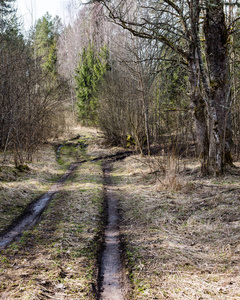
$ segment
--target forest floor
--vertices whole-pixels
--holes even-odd
[[[131,156],[123,162],[116,162],[113,169],[112,176],[116,191],[120,198],[122,220],[121,229],[126,247],[125,251],[133,287],[133,299],[240,299],[240,174],[239,163],[235,163],[238,168],[230,170],[225,176],[217,178],[199,178],[199,164],[188,159],[174,162],[172,158],[166,160],[165,165],[161,158],[143,158]],[[165,175],[155,171],[160,170],[159,166],[168,166]]]
[[[224,176],[216,178],[199,177],[199,161],[187,158],[179,158],[167,156],[143,157],[139,155],[133,155],[124,159],[112,163],[111,178],[111,192],[118,201],[120,217],[119,228],[121,235],[122,258],[130,280],[128,299],[240,299],[240,163],[236,162],[236,168],[229,169]],[[45,145],[38,155],[38,159],[28,165],[29,169],[19,171],[8,161],[0,164],[0,232],[4,231],[24,210],[27,205],[49,189],[66,170],[70,162],[86,160],[65,183],[44,212],[38,225],[27,231],[17,240],[8,247],[0,252],[0,299],[95,299],[98,287],[99,258],[104,237],[103,233],[106,224],[104,176],[102,170],[102,161],[90,161],[92,158],[116,153],[122,149],[104,147],[96,131],[77,128],[72,137],[81,134],[79,138],[61,146]],[[56,160],[56,149],[61,152]]]

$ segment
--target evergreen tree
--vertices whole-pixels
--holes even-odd
[[[14,6],[15,0],[1,0],[0,3],[0,33],[1,35],[5,33],[6,29],[10,26],[8,26],[12,17],[16,10],[15,10]]]
[[[97,93],[99,85],[103,79],[105,74],[109,70],[108,57],[108,51],[106,47],[102,47],[98,53],[95,53],[94,46],[90,44],[88,47],[83,49],[78,66],[76,69],[75,81],[76,85],[76,89],[77,105],[79,112],[79,116],[80,120],[86,123],[97,123],[97,108],[98,104]]]
[[[60,32],[61,23],[59,17],[52,18],[52,17],[49,13],[45,13],[47,14],[37,21],[33,34],[33,44],[35,51],[35,55],[41,58],[42,62],[42,66],[43,70],[50,74],[54,76],[57,74],[57,40],[59,36]]]

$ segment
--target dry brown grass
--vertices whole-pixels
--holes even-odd
[[[88,300],[95,299],[94,287],[97,281],[97,253],[101,244],[102,217],[103,189],[102,169],[100,163],[92,163],[88,162],[81,165],[75,174],[71,176],[62,189],[56,196],[42,216],[40,223],[32,229],[24,233],[20,239],[1,252],[0,257],[0,299],[74,299],[84,299]],[[30,171],[15,173],[14,169],[9,161],[3,181],[1,181],[0,196],[4,195],[1,199],[0,204],[3,208],[0,214],[2,221],[1,225],[5,227],[33,200],[49,188],[52,183],[64,172],[67,166],[72,159],[70,156],[72,153],[71,149],[65,149],[61,155],[61,165],[57,164],[54,147],[46,146],[39,154],[38,159],[33,163],[28,164]],[[80,134],[89,145],[90,151],[82,155],[88,156],[92,155],[91,149],[96,147],[97,155],[103,151],[94,145],[98,135],[96,130],[78,127],[72,130],[70,139]],[[110,153],[111,149],[106,149],[105,154]],[[86,158],[77,157],[78,161]],[[54,142],[58,145],[62,140]],[[73,148],[74,154],[79,155]],[[15,206],[19,202],[19,208]]]
[[[115,193],[120,199],[123,220],[121,230],[125,239],[126,254],[133,287],[133,299],[240,299],[240,226],[239,167],[221,178],[201,178],[196,171],[197,162],[173,160],[169,161],[152,158],[149,164],[149,158],[136,156],[115,163],[112,173]],[[81,299],[90,300],[95,298],[92,287],[96,282],[96,252],[99,246],[98,236],[103,194],[101,167],[98,163],[86,163],[80,167],[75,175],[71,177],[43,215],[40,224],[23,235],[21,239],[2,252],[0,258],[0,299]],[[40,154],[39,160],[30,165],[30,171],[16,174],[7,168],[0,168],[3,179],[0,184],[1,207],[0,216],[0,225],[9,223],[25,206],[30,201],[49,187],[51,181],[55,180],[65,169],[57,164],[52,149],[46,146],[46,154]],[[90,132],[78,131],[85,136],[89,134],[89,155],[95,156],[115,153],[119,149],[105,149],[101,143],[96,145],[97,131]],[[13,211],[8,215],[8,210],[11,206]],[[45,155],[42,163],[41,155]],[[18,202],[18,209],[14,206]]]
[[[0,232],[4,230],[22,212],[28,204],[38,197],[49,188],[52,182],[57,180],[64,172],[64,168],[57,163],[53,147],[49,145],[44,145],[38,154],[34,162],[29,162],[28,164],[29,170],[22,172],[16,169],[11,161],[5,161],[0,163]]]
[[[235,170],[236,175],[229,174],[221,178],[215,179],[197,177],[195,170],[196,162],[190,164],[186,161],[180,164],[179,173],[175,173],[180,182],[179,190],[173,181],[169,180],[169,186],[165,183],[169,175],[168,171],[159,173],[160,179],[156,180],[155,174],[146,162],[147,158],[131,157],[122,162],[116,162],[113,171],[113,176],[116,187],[116,194],[120,196],[123,221],[121,229],[126,241],[127,257],[132,274],[132,281],[134,288],[134,294],[133,299],[240,299],[240,277],[239,273],[240,265],[240,234],[239,169]],[[166,184],[159,189],[159,185],[161,181]]]
[[[80,134],[83,139],[83,141],[90,144],[89,148],[93,147],[99,138],[96,129],[77,126],[71,128],[68,133],[49,144],[43,145],[34,158],[34,161],[26,163],[29,169],[23,172],[16,169],[10,155],[3,161],[3,154],[0,153],[0,232],[7,228],[12,222],[16,218],[23,212],[27,205],[39,197],[43,193],[48,190],[52,183],[61,177],[71,162],[85,159],[85,153],[83,153],[79,147],[64,150],[61,154],[61,164],[57,163],[55,149],[52,144],[59,144]],[[89,151],[88,156],[93,154]]]
[[[2,299],[95,299],[94,292],[91,285],[96,285],[96,260],[99,243],[96,238],[100,229],[99,225],[103,198],[102,174],[100,164],[85,163],[78,170],[68,181],[62,190],[51,203],[49,207],[42,217],[41,223],[33,229],[25,233],[21,239],[2,252],[0,258],[1,265],[0,274],[0,293]]]

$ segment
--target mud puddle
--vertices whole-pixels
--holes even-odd
[[[52,186],[49,191],[42,196],[36,201],[30,204],[19,218],[11,225],[9,229],[4,232],[0,237],[0,250],[6,247],[11,243],[26,230],[30,228],[35,225],[38,221],[41,215],[52,199],[55,194],[59,192],[62,185],[66,180],[83,161],[78,163],[73,163],[66,172],[57,183]]]
[[[104,167],[104,174],[106,187],[106,192],[108,212],[108,216],[107,227],[105,233],[105,249],[104,249],[101,261],[101,267],[100,274],[101,278],[100,291],[100,300],[125,300],[124,294],[125,294],[124,288],[123,277],[123,267],[121,261],[120,239],[119,224],[118,202],[113,193],[111,188],[110,165],[106,164]]]

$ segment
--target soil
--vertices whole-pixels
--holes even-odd
[[[10,244],[25,231],[35,225],[38,221],[42,213],[46,208],[49,203],[52,199],[55,194],[59,191],[62,185],[67,179],[74,171],[80,163],[73,163],[59,181],[51,187],[51,189],[36,201],[30,204],[23,213],[23,214],[19,216],[17,220],[13,222],[13,223],[0,237],[0,250],[4,249],[4,248]]]
[[[79,165],[86,162],[86,159],[81,161],[72,163],[66,172],[57,183],[52,186],[48,192],[41,196],[38,200],[33,202],[28,205],[23,213],[15,220],[13,222],[0,236],[0,250],[3,249],[10,244],[25,231],[34,226],[38,222],[41,215],[48,205],[54,196],[60,189],[62,185],[67,179],[75,170]],[[130,151],[126,151],[124,152],[120,152],[115,154],[96,157],[90,161],[94,162],[98,162],[97,161],[115,158],[115,160],[122,160],[133,153]],[[60,151],[63,145],[61,144],[57,149],[57,159],[59,159]]]
[[[111,189],[110,164],[106,164],[104,168],[104,173],[107,202],[108,212],[108,222],[107,227],[105,233],[105,249],[102,256],[101,267],[101,280],[102,278],[101,287],[100,300],[124,300],[124,295],[123,282],[122,277],[123,269],[121,261],[120,248],[120,238],[119,223],[118,202],[113,193]]]
[[[139,300],[160,299],[183,300],[204,299],[240,299],[240,200],[239,196],[240,184],[240,163],[236,162],[236,168],[231,168],[220,178],[203,177],[199,175],[199,163],[193,159],[156,156],[152,158],[120,153],[123,149],[106,150],[97,146],[95,142],[87,149],[89,157],[69,176],[61,187],[54,187],[48,192],[53,193],[48,206],[41,215],[41,222],[22,234],[18,241],[11,244],[0,252],[0,299],[37,299],[56,299],[112,300],[133,299]],[[9,175],[9,182],[4,183],[1,192],[5,193],[13,186]],[[104,164],[104,177],[102,173],[102,164],[108,157],[117,161]],[[125,289],[127,271],[132,283]],[[107,225],[104,219],[103,209],[107,206]],[[8,200],[13,202],[17,199],[13,197]],[[102,259],[98,259],[98,254],[102,254]],[[67,151],[66,147],[59,152]],[[20,196],[25,197],[23,191]]]
[[[41,215],[41,221],[29,230],[25,231],[19,238],[4,249],[0,251],[0,299],[43,300],[48,299],[63,300],[68,299],[75,300],[79,299],[96,300],[96,288],[98,284],[96,275],[98,271],[97,257],[100,248],[103,243],[101,236],[102,229],[103,187],[102,166],[98,163],[85,162],[69,177]]]
[[[177,161],[164,162],[164,157],[147,157],[131,156],[123,161],[114,163],[111,173],[116,191],[120,197],[119,201],[122,217],[120,227],[126,245],[125,249],[132,286],[133,299],[169,299],[173,300],[180,299],[188,300],[199,299],[240,299],[240,278],[239,274],[240,262],[240,210],[239,193],[240,163],[236,162],[236,168],[229,169],[224,176],[216,178],[199,176],[199,162],[189,159]],[[161,171],[162,166],[166,167],[167,172]]]
[[[102,252],[101,265],[97,267],[97,263],[93,260],[93,264],[95,264],[95,273],[96,275],[98,273],[96,268],[99,268],[100,272],[99,282],[92,283],[92,294],[102,300],[124,300],[126,293],[123,282],[123,269],[121,261],[120,236],[119,227],[118,201],[112,193],[110,171],[111,168],[109,163],[105,163],[103,168],[105,188],[104,189],[107,202],[102,207],[107,207],[107,211],[103,215],[108,216],[107,225],[105,232],[105,240],[103,241],[98,241],[102,236],[101,228],[98,235],[97,233],[93,239],[93,243],[96,243],[95,258],[97,257],[97,253],[102,247],[103,242],[104,242],[104,251]],[[79,166],[87,162],[87,160],[84,160],[72,163],[66,172],[56,184],[52,185],[48,192],[41,196],[38,200],[34,201],[27,206],[25,210],[0,237],[0,250],[4,249],[15,241],[20,239],[24,232],[28,230],[38,223],[42,214],[47,208],[57,194],[62,191],[63,185],[73,174]],[[114,154],[100,155],[88,161],[92,164],[96,164],[99,161],[106,161],[110,159],[115,161],[122,160],[133,153],[130,151],[118,151]],[[49,283],[49,290],[45,288],[44,293],[47,294],[52,293]],[[57,159],[60,159],[60,155],[61,147],[58,147]],[[8,262],[8,255],[4,255],[2,260]],[[2,297],[7,299],[9,294],[3,292]],[[29,248],[29,241],[26,242],[25,248]],[[22,255],[17,254],[17,260],[21,259]],[[68,274],[61,268],[61,274]],[[100,290],[97,292],[97,286],[100,286]],[[24,251],[23,247],[19,252]],[[102,201],[105,197],[101,197]],[[62,286],[61,282],[58,286]],[[45,239],[48,237],[45,234]],[[8,250],[4,253],[7,254]],[[15,265],[16,261],[12,264]],[[52,231],[50,229],[46,231]],[[89,300],[91,297],[89,294]],[[94,227],[92,230],[95,231]],[[31,260],[30,254],[29,259]]]

